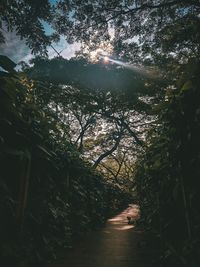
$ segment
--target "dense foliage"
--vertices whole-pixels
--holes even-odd
[[[105,216],[107,204],[111,201],[110,207],[115,208],[124,188],[132,189],[134,185],[133,174],[135,174],[138,195],[146,225],[155,231],[160,238],[161,256],[160,266],[178,266],[196,267],[200,265],[199,253],[200,241],[199,179],[200,171],[199,117],[200,111],[199,79],[200,55],[200,0],[123,0],[83,1],[77,0],[43,1],[40,11],[34,1],[4,1],[0,8],[0,28],[13,29],[26,40],[33,53],[47,55],[47,46],[64,35],[68,42],[81,41],[82,47],[81,54],[88,58],[98,49],[109,50],[113,57],[134,64],[138,63],[145,67],[156,66],[158,70],[152,79],[110,65],[105,68],[99,63],[92,64],[80,57],[75,60],[67,61],[59,57],[52,60],[45,58],[34,58],[32,67],[23,66],[27,76],[16,76],[16,73],[3,74],[1,90],[1,133],[0,137],[3,174],[2,183],[2,208],[8,218],[15,216],[25,222],[15,225],[24,225],[25,233],[32,227],[37,234],[44,232],[42,241],[36,238],[30,244],[45,242],[45,248],[52,248],[59,239],[59,229],[63,228],[68,241],[72,233],[82,231],[86,225],[92,224]],[[29,180],[31,189],[28,198],[12,198],[19,192],[26,192],[27,185],[23,183],[23,188],[17,189],[11,179],[22,176]],[[55,232],[51,236],[47,235],[41,225],[48,219]],[[103,121],[108,126],[109,131],[100,134],[94,143],[94,137]],[[112,185],[107,183],[95,170],[95,166],[112,181]],[[44,29],[44,22],[48,22],[53,32],[51,36],[47,36]],[[131,182],[126,184],[120,178],[125,175],[126,166],[130,171],[127,176]],[[91,196],[90,203],[84,203],[89,187]],[[8,72],[12,72],[13,63],[6,62]],[[3,253],[10,254],[10,245],[2,249]],[[87,159],[91,156],[87,167],[81,158]],[[31,165],[40,167],[35,168],[35,173],[30,173]],[[16,226],[10,225],[10,229],[14,229],[12,235],[17,233]],[[72,212],[79,204],[81,208],[76,214]],[[27,213],[24,217],[25,202],[27,202]],[[91,205],[92,215],[86,208]],[[64,230],[64,220],[69,222]],[[148,138],[145,131],[150,127]],[[2,42],[4,35],[2,31],[0,38]],[[39,209],[35,211],[37,200]],[[137,155],[139,160],[134,165]],[[1,64],[5,68],[4,59]],[[81,223],[77,223],[80,215]],[[94,164],[91,171],[92,159]],[[65,113],[71,115],[66,118]],[[107,193],[111,190],[113,194]]]
[[[92,170],[89,164],[84,163],[75,147],[68,142],[61,134],[59,130],[59,119],[55,120],[50,113],[42,110],[36,102],[35,90],[33,90],[33,83],[23,73],[18,74],[11,68],[15,65],[5,57],[1,57],[1,63],[10,73],[1,72],[0,111],[1,116],[0,120],[1,128],[0,134],[1,148],[0,153],[1,171],[0,188],[1,192],[0,209],[3,216],[0,223],[1,239],[1,257],[4,262],[4,266],[15,266],[16,262],[30,266],[43,260],[55,257],[55,252],[58,247],[68,246],[74,237],[102,224],[106,218],[129,202],[129,194],[124,190],[106,181],[96,172]]]
[[[17,34],[26,39],[26,43],[31,49],[33,53],[40,53],[45,55],[47,50],[47,46],[54,40],[54,36],[47,36],[44,29],[44,23],[51,21],[52,10],[51,6],[48,0],[41,1],[29,0],[18,1],[12,0],[3,0],[0,4],[0,28],[3,29],[0,33],[0,43],[5,41],[5,33],[8,31],[16,31]]]
[[[111,178],[116,183],[118,179],[121,184],[129,177],[128,182],[133,178],[132,171],[132,166],[136,156],[136,151],[142,149],[145,133],[150,124],[153,119],[150,97],[152,97],[154,90],[150,90],[144,82],[149,80],[135,74],[131,71],[122,69],[112,65],[106,66],[100,62],[98,63],[91,63],[86,60],[78,59],[65,60],[65,59],[56,58],[51,60],[43,59],[34,60],[34,65],[24,70],[30,78],[37,80],[33,84],[32,90],[34,90],[36,95],[35,100],[42,111],[52,115],[53,121],[57,124],[57,128],[61,135],[75,145],[83,157],[91,162],[93,166]],[[56,69],[61,70],[56,73]]]
[[[138,191],[143,211],[147,224],[152,227],[159,235],[164,253],[162,257],[161,266],[199,266],[200,260],[199,255],[200,235],[199,196],[200,152],[199,133],[200,135],[200,119],[199,115],[200,107],[199,74],[199,63],[195,60],[181,70],[187,69],[187,74],[182,75],[177,82],[177,88],[173,90],[168,90],[165,101],[160,106],[161,113],[159,117],[160,125],[156,129],[151,131],[146,152],[138,162],[136,175]]]

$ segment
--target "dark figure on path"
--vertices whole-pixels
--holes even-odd
[[[128,224],[131,225],[131,224],[134,225],[136,224],[136,220],[133,218],[129,216],[127,216]]]

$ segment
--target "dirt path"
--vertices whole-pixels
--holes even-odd
[[[127,209],[120,214],[109,220],[104,228],[95,232],[81,240],[72,250],[68,251],[64,254],[62,259],[56,263],[49,265],[49,267],[153,267],[150,263],[149,257],[147,253],[147,249],[144,244],[143,237],[143,232],[139,230],[133,225],[128,225],[127,220],[127,216],[131,216],[135,218],[139,217],[139,208],[135,205],[130,205]]]

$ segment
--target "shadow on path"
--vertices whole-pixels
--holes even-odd
[[[141,243],[144,238],[144,234],[143,231],[139,230],[133,225],[128,225],[127,220],[127,215],[137,219],[139,215],[139,209],[137,205],[130,205],[127,209],[118,215],[107,221],[107,222],[104,228],[96,231],[82,239],[72,250],[68,251],[63,255],[63,259],[55,263],[49,265],[49,267],[153,267],[150,263],[150,255],[145,246],[141,247]]]

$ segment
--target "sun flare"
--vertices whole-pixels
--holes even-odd
[[[109,57],[108,56],[104,56],[103,59],[104,63],[108,63],[109,61]]]
[[[103,42],[105,43],[103,43],[95,50],[89,52],[89,57],[92,63],[93,62],[98,62],[100,58],[101,60],[103,57],[104,62],[108,64],[109,58],[108,56],[112,54],[113,50],[113,46],[109,43]]]

